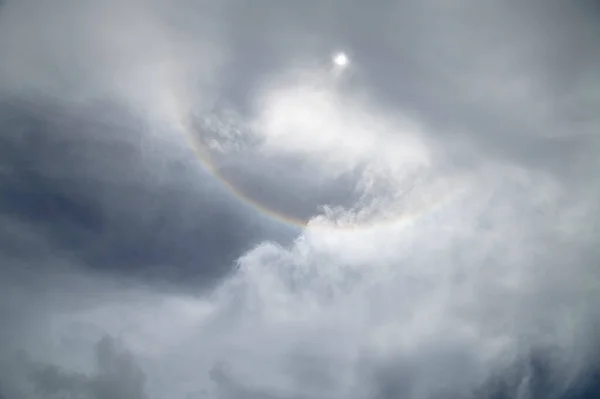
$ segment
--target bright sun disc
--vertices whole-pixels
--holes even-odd
[[[348,56],[345,53],[342,52],[335,54],[333,58],[333,62],[336,66],[340,67],[344,67],[348,65],[349,64],[349,60]]]

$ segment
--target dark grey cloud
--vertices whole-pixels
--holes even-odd
[[[148,148],[139,144],[144,125],[115,106],[91,106],[84,109],[65,109],[49,104],[10,103],[7,99],[2,106],[2,209],[7,221],[42,236],[38,238],[49,246],[42,255],[48,255],[49,250],[77,256],[87,268],[142,275],[147,274],[159,279],[181,281],[190,278],[197,282],[214,279],[227,273],[236,258],[265,234],[269,235],[269,224],[261,221],[248,210],[240,210],[237,201],[194,159],[191,151],[183,151],[177,156],[148,152]],[[9,228],[6,234],[4,253],[24,256],[32,255],[36,248]]]

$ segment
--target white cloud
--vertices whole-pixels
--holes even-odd
[[[428,161],[427,149],[418,138],[420,134],[418,126],[400,118],[392,119],[378,111],[356,101],[356,94],[328,87],[326,80],[317,79],[302,82],[299,77],[300,82],[294,85],[280,87],[259,96],[257,108],[259,113],[253,129],[263,140],[263,151],[276,151],[311,159],[323,168],[323,173],[342,173],[362,165],[376,163],[395,168],[426,165]]]
[[[560,203],[566,194],[559,182],[549,176],[497,164],[470,178],[461,192],[443,206],[412,221],[360,230],[340,231],[309,227],[289,249],[265,243],[239,259],[239,269],[210,295],[195,297],[162,293],[145,289],[124,289],[92,279],[78,281],[77,287],[91,286],[89,304],[67,310],[62,305],[49,307],[51,318],[43,318],[29,336],[40,349],[53,342],[54,354],[30,348],[32,355],[73,368],[87,356],[68,349],[88,347],[105,333],[119,337],[138,359],[149,380],[146,387],[150,397],[185,397],[186,392],[206,392],[209,397],[248,397],[263,394],[269,397],[338,397],[361,398],[387,390],[411,398],[430,398],[439,395],[465,395],[502,370],[524,361],[530,352],[541,348],[552,355],[559,383],[568,383],[575,374],[589,365],[589,355],[598,349],[593,333],[599,320],[592,314],[598,293],[595,274],[579,251],[586,245],[577,232],[561,229],[554,221],[575,213],[594,214],[584,201]],[[50,291],[67,303],[78,296]],[[65,285],[59,278],[55,283],[57,288]]]

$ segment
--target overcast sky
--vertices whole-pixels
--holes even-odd
[[[596,379],[600,347],[600,235],[600,72],[600,5],[596,1],[338,0],[242,1],[234,0],[3,0],[0,11],[0,399],[76,397],[94,399],[237,399],[260,398],[286,399],[593,398],[600,392]],[[343,52],[348,63],[334,61]]]

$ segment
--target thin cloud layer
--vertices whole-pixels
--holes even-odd
[[[534,398],[563,397],[575,391],[596,370],[599,347],[598,204],[597,109],[597,10],[590,5],[484,3],[463,1],[451,5],[437,1],[366,4],[339,2],[256,3],[187,1],[73,2],[63,0],[50,4],[7,0],[0,10],[0,57],[9,60],[0,67],[2,223],[0,305],[0,398],[82,397],[87,398],[399,398],[418,399],[487,397]],[[302,230],[263,220],[205,169],[187,146],[191,134],[208,148],[210,166],[242,193],[280,212],[310,219]],[[174,273],[188,283],[165,287],[122,272],[134,266],[172,283]],[[349,52],[351,63],[343,73],[331,73],[330,55],[341,48]]]

